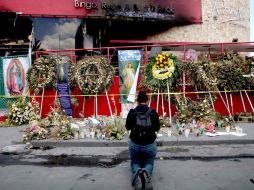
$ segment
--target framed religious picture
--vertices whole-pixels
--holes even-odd
[[[198,56],[198,54],[196,50],[192,49],[188,49],[185,53],[185,60],[192,62],[195,62],[193,63],[197,62]]]

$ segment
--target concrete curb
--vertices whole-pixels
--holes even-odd
[[[34,140],[30,142],[33,147],[127,147],[128,145],[128,140],[115,141],[101,140]],[[211,139],[213,140],[180,140],[176,141],[164,140],[159,140],[157,141],[157,145],[161,147],[164,146],[187,146],[185,145],[191,146],[210,145],[231,144],[229,145],[236,144],[254,144],[254,139],[232,139],[228,140],[224,139],[218,140],[219,139],[215,140]]]

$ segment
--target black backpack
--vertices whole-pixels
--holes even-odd
[[[134,129],[136,134],[137,136],[138,134],[138,137],[142,138],[146,139],[144,138],[149,138],[153,132],[153,128],[150,116],[151,109],[150,109],[145,113],[141,112],[137,112],[136,110],[137,115],[136,118],[136,125]]]

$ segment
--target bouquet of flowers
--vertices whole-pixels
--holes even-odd
[[[48,134],[48,130],[44,128],[39,126],[39,124],[37,120],[35,120],[31,122],[30,127],[26,129],[24,133],[23,138],[24,143],[27,143],[32,140],[37,140],[46,139],[46,135]]]
[[[51,138],[64,139],[69,139],[73,137],[73,131],[71,128],[71,118],[65,115],[62,111],[60,106],[58,102],[55,102],[55,103],[54,107],[51,107],[51,111],[46,118],[41,121],[41,125],[43,128],[47,128],[49,130],[49,134],[47,135]]]
[[[35,103],[33,105],[31,102],[27,102],[26,99],[26,97],[20,97],[17,101],[8,105],[9,109],[8,107],[9,113],[8,111],[7,119],[5,123],[5,125],[9,126],[10,125],[20,125],[29,123],[29,121],[35,119],[39,118],[39,109],[38,107],[39,105]]]

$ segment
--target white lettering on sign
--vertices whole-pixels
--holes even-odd
[[[135,12],[150,13],[154,13],[170,15],[174,15],[174,8],[170,7],[163,7],[159,5],[158,6],[154,5],[147,5],[143,6],[138,4],[126,4],[122,3],[114,4],[109,4],[102,1],[100,5],[96,3],[92,2],[85,2],[85,0],[74,0],[74,6],[77,8],[84,8],[88,10],[101,8],[103,10],[117,13],[118,12],[129,12],[133,11]]]
[[[88,10],[95,9],[99,8],[97,7],[99,6],[95,3],[91,2],[86,2],[79,0],[75,0],[74,2],[74,6],[77,8],[84,8]]]

